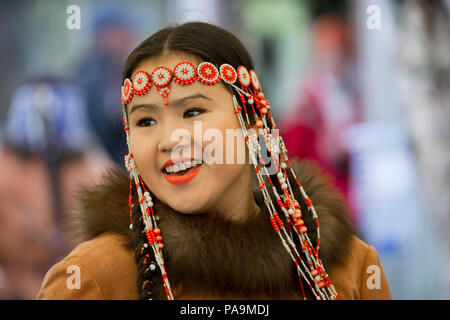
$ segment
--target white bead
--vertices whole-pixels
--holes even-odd
[[[289,214],[294,214],[294,211],[291,207],[288,211]]]
[[[288,187],[286,183],[283,183],[281,186],[282,189],[287,189],[287,187]]]
[[[148,207],[153,207],[153,202],[149,201],[147,203]]]
[[[254,102],[255,101],[251,98],[250,98],[247,100],[248,104],[253,104]]]
[[[148,244],[146,243],[144,243],[143,246],[144,248],[148,248]]]
[[[281,168],[284,169],[288,166],[284,163],[281,163]]]
[[[284,184],[286,182],[285,178],[282,178],[279,180],[281,184]]]
[[[150,270],[154,271],[156,268],[157,267],[153,264],[150,264]]]
[[[282,172],[281,172],[277,173],[278,180],[279,179],[283,178],[283,176],[284,176]]]
[[[319,275],[317,275],[314,280],[317,282],[319,282],[321,280],[321,276]]]
[[[146,198],[150,197],[150,193],[147,191],[145,192],[144,193],[144,197]]]
[[[130,224],[129,227],[130,230],[134,229],[133,228],[133,224]]]

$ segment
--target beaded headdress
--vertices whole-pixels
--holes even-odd
[[[130,154],[125,157],[125,163],[130,176],[130,229],[133,229],[132,209],[133,205],[132,187],[134,182],[138,197],[138,203],[144,224],[146,240],[139,249],[142,256],[141,262],[150,273],[154,271],[160,273],[168,300],[174,299],[164,263],[162,235],[155,216],[151,194],[146,188],[135,162],[129,144],[129,128],[127,120],[126,106],[134,95],[144,95],[150,92],[152,86],[164,99],[164,105],[168,105],[168,97],[172,80],[183,86],[198,81],[206,85],[214,85],[221,81],[233,89],[233,103],[250,155],[250,160],[256,174],[259,190],[262,194],[269,213],[269,219],[282,244],[295,264],[303,295],[306,300],[302,278],[316,299],[340,299],[319,257],[320,235],[319,220],[312,202],[297,177],[288,158],[286,148],[281,136],[273,134],[272,130],[277,128],[272,117],[270,104],[263,94],[259,80],[254,70],[249,70],[244,66],[240,66],[236,69],[227,63],[217,67],[209,62],[201,62],[196,68],[191,62],[180,62],[171,70],[163,66],[157,67],[150,75],[145,71],[138,71],[129,79],[125,79],[122,86],[123,120]],[[262,146],[251,123],[261,131],[265,146],[276,169],[276,173],[269,173],[263,159]],[[316,225],[317,240],[314,246],[307,232],[308,228],[301,217],[309,214]],[[298,186],[302,200],[306,204],[307,212],[302,212],[299,202],[295,199],[288,173],[289,172]],[[249,121],[252,116],[254,121]]]

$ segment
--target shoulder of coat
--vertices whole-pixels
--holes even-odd
[[[133,260],[133,249],[128,247],[128,239],[123,235],[119,233],[109,231],[101,234],[89,240],[79,243],[67,256],[66,258],[87,260],[88,259],[107,259],[112,256],[116,260],[120,257],[125,257],[130,256]]]
[[[363,267],[367,256],[370,250],[370,246],[358,237],[353,234],[350,241],[348,251],[349,253],[345,260],[343,265],[333,265],[330,269],[330,273],[340,278],[340,275],[344,275],[356,278],[360,276]]]
[[[81,243],[77,246],[66,256],[62,262],[80,266],[81,277],[83,277],[84,272],[94,279],[100,288],[105,299],[137,299],[136,285],[137,273],[136,263],[134,257],[134,249],[129,247],[129,241],[124,235],[114,232],[105,232],[91,239]]]

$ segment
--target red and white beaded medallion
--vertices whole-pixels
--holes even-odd
[[[150,81],[150,78],[147,72],[143,71],[139,71],[134,75],[132,84],[133,86],[133,93],[139,95],[143,95],[147,93],[152,84]]]
[[[176,65],[173,72],[173,77],[176,82],[181,85],[185,85],[193,83],[197,78],[196,75],[196,70],[195,66],[191,63],[187,62],[181,62]]]
[[[247,87],[250,85],[250,77],[247,68],[244,66],[239,66],[237,70],[239,82],[240,82],[242,86]]]
[[[199,81],[200,81],[205,84],[212,85],[217,83],[220,79],[220,75],[218,70],[214,64],[207,62],[203,62],[199,64],[197,68],[197,72],[199,76]]]
[[[155,85],[158,92],[164,99],[164,105],[168,106],[168,100],[167,100],[170,89],[170,83],[172,79],[172,73],[169,68],[163,67],[158,67],[153,71],[151,75],[151,79],[153,83]]]
[[[132,82],[128,79],[125,79],[124,83],[122,87],[122,99],[123,103],[127,104],[128,103],[131,101],[133,94],[132,86]]]
[[[260,83],[255,71],[253,69],[249,71],[250,78],[253,86],[255,90],[259,90],[260,88]]]
[[[151,79],[154,85],[158,87],[163,87],[167,86],[170,82],[172,78],[172,74],[170,70],[168,68],[164,67],[158,67],[153,71],[151,75]]]
[[[220,74],[223,81],[228,84],[233,84],[237,79],[237,73],[236,71],[231,65],[227,64],[222,64],[219,69],[220,69]]]

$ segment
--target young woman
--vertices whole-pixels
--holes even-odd
[[[125,159],[129,178],[120,171],[110,173],[99,186],[84,189],[80,194],[76,215],[77,226],[88,238],[48,272],[38,295],[39,299],[389,299],[391,295],[376,250],[358,238],[348,220],[348,214],[344,202],[314,164],[306,161],[290,161],[281,138],[276,135],[276,126],[270,111],[271,106],[262,91],[250,56],[237,38],[225,30],[210,24],[195,22],[162,29],[144,41],[129,55],[124,68],[122,94],[124,121],[129,152]]]

